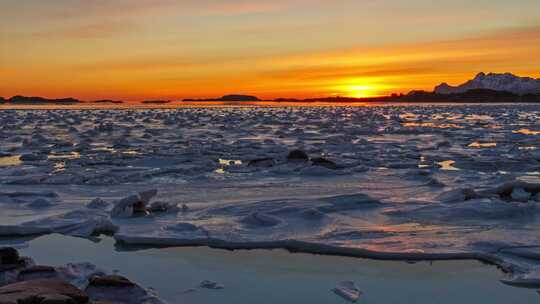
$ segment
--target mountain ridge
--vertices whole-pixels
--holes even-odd
[[[503,91],[512,93],[521,96],[529,94],[540,94],[540,79],[537,79],[529,77],[523,77],[517,76],[511,73],[488,73],[480,72],[473,79],[469,80],[462,84],[457,86],[452,86],[444,82],[434,88],[434,93],[441,94],[455,94],[464,93],[471,90],[480,89],[486,89],[496,91]]]

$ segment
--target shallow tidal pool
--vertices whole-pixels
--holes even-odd
[[[150,249],[134,251],[114,246],[114,241],[107,237],[98,242],[58,235],[49,235],[30,241],[28,247],[20,249],[22,254],[34,258],[37,264],[60,265],[72,262],[90,262],[107,270],[113,270],[145,286],[153,287],[163,299],[171,303],[296,303],[347,303],[331,291],[340,281],[354,280],[363,293],[358,303],[515,303],[538,303],[540,296],[534,289],[524,289],[507,286],[498,281],[505,275],[494,266],[486,265],[476,261],[444,261],[411,263],[292,253],[281,250],[230,251],[197,247]],[[211,280],[226,285],[224,290],[199,289],[198,285],[204,280]],[[0,246],[10,242],[0,240]]]

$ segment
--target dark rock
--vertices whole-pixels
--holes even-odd
[[[273,167],[275,164],[275,160],[272,158],[260,158],[258,159],[254,159],[249,161],[248,164],[249,167],[255,167],[266,168]]]
[[[305,152],[301,150],[293,150],[288,154],[287,159],[289,161],[300,161],[305,162],[309,161],[309,157],[306,152]]]
[[[339,168],[338,167],[337,164],[332,161],[328,160],[324,158],[320,157],[321,158],[315,158],[311,159],[312,165],[316,166],[320,166],[325,167],[329,169],[335,170]]]
[[[4,247],[6,248],[0,248],[0,264],[3,265],[14,264],[18,264],[20,261],[20,257],[17,250],[13,248],[9,247]]]
[[[37,280],[31,280],[7,285],[0,288],[0,304],[88,304],[89,298],[86,294],[70,284],[60,280],[54,279],[41,279]]]
[[[47,158],[49,157],[45,154],[30,153],[28,154],[24,154],[20,156],[20,160],[23,161],[41,161],[49,159]]]
[[[0,248],[0,284],[3,282],[2,277],[2,272],[13,270],[25,267],[32,264],[31,259],[21,258],[16,249],[9,247],[5,248]]]
[[[91,278],[89,283],[89,287],[132,287],[137,285],[135,284],[124,277],[116,275],[108,275],[106,276],[96,276]]]
[[[146,290],[124,277],[115,275],[95,277],[91,278],[88,286],[85,291],[92,301],[109,301],[113,303],[162,303],[155,298],[151,296]],[[149,299],[157,300],[153,302]]]

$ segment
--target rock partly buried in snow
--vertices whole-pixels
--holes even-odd
[[[46,154],[42,154],[32,153],[30,154],[24,154],[20,156],[20,160],[24,162],[31,161],[43,161],[48,159],[48,157]]]
[[[258,212],[254,212],[249,215],[241,220],[241,222],[248,226],[255,227],[255,228],[260,227],[268,227],[275,226],[281,223],[280,219],[270,215]]]
[[[332,161],[329,160],[321,157],[317,158],[312,158],[311,161],[312,165],[315,166],[320,166],[324,167],[328,169],[334,170],[338,169],[338,168],[337,164]]]
[[[110,204],[102,199],[100,198],[96,198],[86,205],[87,208],[94,209],[106,209]]]
[[[486,191],[485,190],[486,194],[497,195],[503,200],[521,202],[526,202],[531,199],[534,200],[537,194],[540,193],[540,184],[536,183],[531,183],[517,180],[513,181],[504,183]]]
[[[36,279],[7,285],[0,288],[0,303],[5,304],[87,304],[90,298],[83,292],[72,285],[61,280],[55,279]]]
[[[223,284],[219,284],[219,283],[207,280],[205,280],[201,282],[199,286],[201,287],[201,288],[218,290],[223,289],[225,288]]]
[[[309,161],[309,157],[307,153],[301,150],[294,150],[288,153],[287,160],[290,162],[307,162]]]
[[[437,198],[440,202],[445,203],[451,203],[462,202],[477,198],[480,198],[480,195],[475,192],[474,189],[468,188],[461,188],[459,189],[455,189],[444,192],[440,194]]]
[[[42,198],[39,198],[35,200],[27,205],[28,207],[38,209],[44,208],[48,208],[54,205],[53,203],[46,199]]]
[[[343,281],[338,284],[332,291],[336,294],[348,301],[353,302],[357,302],[362,294],[361,292],[354,282],[350,281]]]
[[[261,158],[257,159],[254,159],[249,161],[248,164],[249,167],[266,168],[273,167],[276,163],[274,159],[272,158]]]
[[[531,193],[530,193],[526,191],[522,188],[515,188],[512,190],[511,197],[512,201],[523,202],[528,202],[528,201],[531,197]]]
[[[145,191],[136,195],[132,195],[128,197],[122,199],[116,202],[111,212],[111,216],[114,217],[128,218],[137,215],[144,215],[148,214],[147,206],[153,197],[157,195],[158,191],[155,189],[151,190]]]
[[[146,210],[152,213],[177,212],[181,209],[176,205],[176,204],[158,201],[157,202],[153,202]]]
[[[140,199],[145,205],[149,203],[153,197],[154,198],[158,193],[158,190],[156,189],[150,189],[152,190],[147,190],[139,193],[138,195]]]
[[[106,276],[96,276],[90,279],[89,284],[85,291],[92,301],[101,301],[126,304],[160,304],[165,303],[150,291],[143,288],[124,277],[116,275],[110,275]]]

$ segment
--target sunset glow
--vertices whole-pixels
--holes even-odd
[[[126,100],[198,98],[216,96],[232,93],[251,94],[268,99],[280,97],[307,98],[325,96],[367,97],[407,92],[414,89],[430,90],[441,81],[457,84],[471,78],[478,72],[511,72],[525,76],[539,77],[540,56],[534,51],[540,43],[540,2],[533,0],[520,1],[520,5],[506,1],[451,1],[443,5],[421,0],[411,1],[308,1],[304,0],[250,1],[173,1],[169,0],[109,1],[46,1],[36,0],[20,1],[8,0],[2,2],[0,40],[1,45],[0,96],[9,97],[16,94],[55,97],[73,96],[84,99],[122,99]]]

